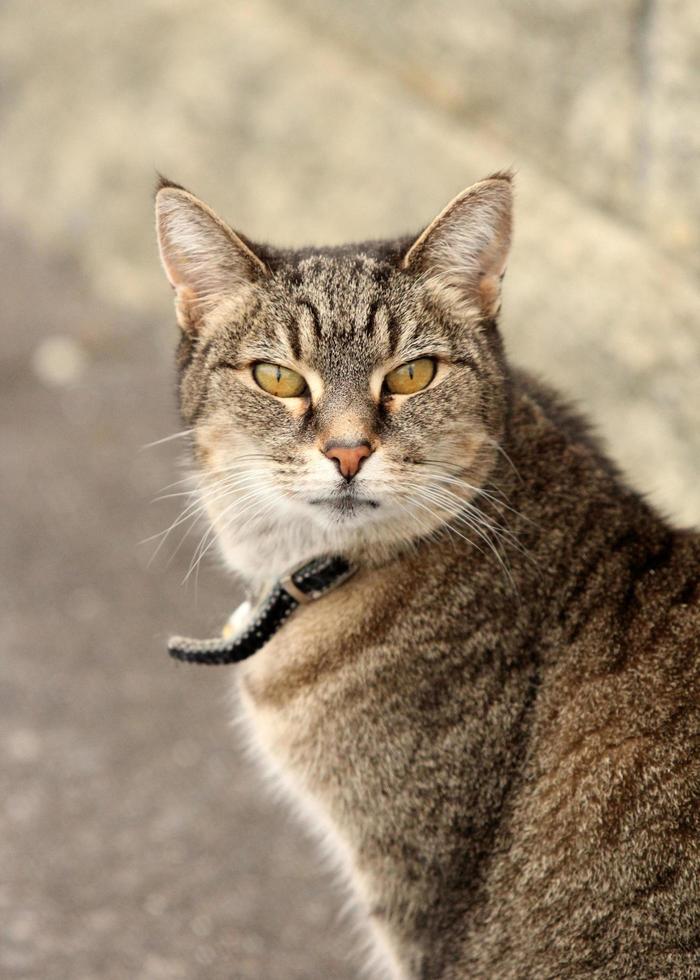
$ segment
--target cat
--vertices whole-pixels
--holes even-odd
[[[190,430],[201,495],[227,566],[244,580],[253,606],[290,567],[319,555],[340,553],[359,570],[321,600],[298,608],[269,642],[236,670],[245,725],[261,759],[328,842],[346,874],[381,967],[394,980],[700,977],[700,536],[673,528],[625,484],[582,420],[546,385],[509,364],[497,324],[512,223],[512,176],[499,172],[458,195],[418,237],[320,249],[285,250],[252,243],[181,186],[163,180],[156,196],[158,239],[181,330],[177,357],[181,414]]]

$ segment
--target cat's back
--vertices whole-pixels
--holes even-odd
[[[488,927],[464,953],[475,976],[524,977],[700,977],[700,588],[700,535],[669,529],[656,517],[653,528],[645,522],[627,527],[623,561],[612,560],[600,571],[594,600],[583,615],[583,595],[579,596],[579,617],[570,617],[554,662],[543,673],[532,725],[527,768],[507,826],[504,854],[492,871],[492,902],[501,911],[499,931]],[[502,913],[504,905],[510,910],[504,935]]]

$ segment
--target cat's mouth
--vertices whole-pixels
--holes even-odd
[[[314,498],[309,501],[310,505],[324,507],[339,516],[352,517],[358,512],[368,509],[376,509],[380,506],[378,501],[371,498],[359,497],[354,494],[345,493],[341,495]]]

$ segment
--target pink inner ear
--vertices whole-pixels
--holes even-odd
[[[502,281],[505,274],[508,248],[510,243],[509,228],[496,228],[494,232],[494,239],[491,244],[482,254],[480,263],[483,270],[476,285],[476,289],[481,307],[487,316],[495,315],[499,311]]]
[[[175,303],[176,317],[178,324],[185,333],[196,333],[196,296],[193,290],[186,286],[177,286],[173,284],[176,294]]]
[[[184,190],[165,190],[159,192],[156,203],[158,237],[162,263],[168,279],[183,304],[206,303],[209,297],[239,288],[270,274],[267,266],[244,241],[204,204]]]
[[[161,247],[161,253],[162,263],[167,277],[170,284],[173,289],[178,290],[182,288],[182,281],[177,272],[177,265],[171,260],[170,249],[167,251]]]
[[[512,194],[509,182],[499,175],[479,183],[454,199],[411,246],[403,259],[404,268],[412,268],[423,274],[444,302],[465,315],[496,315],[500,306],[500,288],[510,244]]]
[[[172,289],[179,290],[182,286],[184,281],[179,270],[187,261],[182,249],[178,249],[173,243],[166,215],[157,210],[157,219],[158,243],[162,265]]]
[[[481,307],[486,315],[491,316],[496,314],[500,306],[500,293],[501,275],[495,275],[486,273],[481,278],[478,287],[479,300]]]

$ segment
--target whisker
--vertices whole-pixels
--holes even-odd
[[[451,519],[463,524],[479,536],[495,557],[512,588],[517,591],[508,560],[507,555],[498,546],[499,538],[495,527],[480,521],[470,519],[463,513],[452,513],[453,505],[450,498],[446,498],[426,487],[415,485],[411,485],[424,500],[428,500],[448,511],[451,515]],[[466,537],[450,524],[450,520],[445,520],[444,524],[465,540],[484,553],[471,539]],[[490,531],[496,537],[496,541],[486,532]]]
[[[265,487],[256,486],[241,497],[237,496],[222,512],[214,517],[202,536],[194,554],[185,578],[185,582],[203,556],[214,543],[219,532],[219,526],[229,512],[235,508],[239,507],[247,501],[263,495],[267,492]],[[246,512],[246,507],[242,512],[234,513],[232,520]]]
[[[202,510],[219,499],[227,495],[239,486],[232,482],[226,483],[222,481],[221,485],[215,485],[211,488],[197,488],[187,492],[183,495],[196,497],[192,503],[188,505],[167,529],[145,539],[140,543],[146,543],[159,537],[167,535],[195,512]],[[259,478],[251,476],[251,482]]]
[[[475,486],[462,478],[450,473],[444,473],[433,464],[421,471],[421,473],[428,472],[431,477],[440,479],[443,481],[463,486],[476,496],[482,496],[488,499],[498,506],[509,506],[505,503],[508,499],[507,495],[499,488],[492,484],[488,484],[484,486]]]
[[[179,550],[196,520],[205,513],[208,507],[238,490],[244,489],[253,484],[260,484],[260,471],[249,468],[244,472],[238,475],[232,475],[222,480],[217,481],[209,487],[196,487],[184,494],[194,498],[164,531],[146,538],[142,543],[146,543],[156,539],[161,538],[160,542],[149,559],[149,565],[153,562],[171,533],[184,523],[190,523],[170,558],[171,562]],[[266,471],[262,471],[264,475],[269,475]]]
[[[227,508],[207,530],[199,544],[183,582],[187,581],[195,571],[195,588],[197,588],[199,567],[205,556],[215,544],[218,537],[226,533],[235,521],[254,508],[258,500],[262,498],[267,491],[263,490],[260,494],[253,491],[240,501],[236,499],[235,503],[241,503],[245,500],[253,498],[249,504],[241,511],[233,513],[223,528],[216,527],[219,522],[232,507]],[[253,514],[249,519],[242,524],[239,530],[243,531],[254,517],[259,517],[269,512],[278,502],[273,498],[263,510]]]
[[[471,515],[482,525],[496,534],[508,538],[513,545],[524,553],[524,550],[517,537],[510,529],[496,522],[491,515],[487,515],[471,502],[467,500],[445,487],[436,487],[432,486],[426,489],[429,489],[444,496],[448,500],[453,500],[458,506],[460,510],[464,509]]]
[[[437,540],[440,530],[440,526],[432,528],[421,521],[417,514],[411,512],[411,510],[403,505],[396,497],[394,501],[399,507],[408,517],[416,522],[421,532],[421,538],[429,540]],[[418,543],[413,536],[404,539],[405,543],[409,544],[416,553],[418,550]]]
[[[180,550],[187,538],[190,532],[194,527],[198,519],[205,515],[208,504],[215,502],[220,497],[217,497],[212,500],[204,501],[201,507],[191,516],[189,525],[181,537],[179,542],[168,560],[168,565],[172,562]],[[225,492],[219,496],[224,498],[230,491]],[[208,523],[205,533],[211,528]]]
[[[411,503],[416,504],[426,510],[433,517],[439,521],[438,528],[443,528],[460,538],[468,543],[483,555],[486,554],[479,545],[456,529],[441,515],[436,512],[431,508],[418,499],[415,495],[411,495],[409,499]]]
[[[192,434],[194,430],[189,428],[143,445],[141,446],[139,451],[144,451]]]
[[[238,469],[250,469],[241,465],[241,463],[255,459],[262,459],[268,462],[275,462],[274,458],[268,454],[253,453],[239,455],[233,463],[225,467],[217,468],[216,474],[223,475]],[[196,481],[203,482],[208,478],[198,471],[192,471],[188,475],[181,479],[168,484],[162,488],[161,493],[188,482],[192,482]]]
[[[430,490],[438,499],[442,499],[444,506],[451,510],[456,504],[458,511],[454,518],[468,524],[480,533],[482,528],[491,533],[500,542],[504,539],[524,555],[525,551],[516,536],[507,528],[489,519],[479,509],[447,489],[431,487]]]
[[[510,466],[515,474],[521,482],[524,482],[520,472],[510,456],[502,446],[493,438],[486,436],[485,437],[486,442],[499,452]]]

